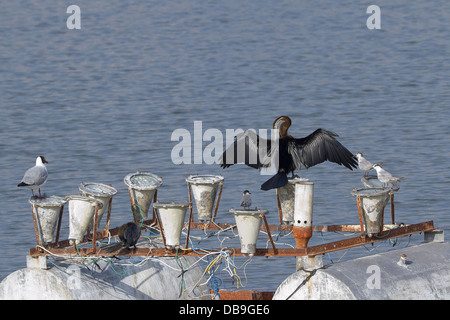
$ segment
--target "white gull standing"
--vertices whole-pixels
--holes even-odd
[[[39,189],[39,198],[42,199],[40,188],[42,186],[45,184],[48,178],[48,172],[46,167],[44,163],[48,163],[46,159],[42,156],[38,156],[36,160],[36,165],[33,167],[28,169],[25,173],[21,181],[18,185],[18,187],[25,187],[31,189],[33,197],[35,197],[33,189]]]
[[[241,205],[244,209],[249,209],[252,203],[251,194],[248,190],[245,190],[243,193],[242,200],[241,198],[240,207]]]
[[[406,178],[400,177],[395,177],[390,173],[382,168],[380,165],[376,164],[373,166],[376,171],[377,171],[377,176],[378,180],[384,184],[386,187],[388,183],[390,183],[394,184],[394,183],[404,179]]]
[[[358,161],[358,165],[359,169],[365,172],[364,176],[366,177],[370,171],[375,169],[374,166],[374,164],[364,158],[362,153],[358,152],[355,156],[356,157]],[[380,166],[384,163],[382,162],[380,163],[376,164]]]

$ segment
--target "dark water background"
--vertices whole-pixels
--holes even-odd
[[[242,190],[252,190],[254,204],[269,210],[269,224],[278,222],[275,193],[259,191],[259,185],[268,178],[242,165],[223,170],[217,165],[174,165],[170,156],[175,143],[170,140],[172,131],[182,127],[193,133],[194,120],[202,121],[203,129],[269,129],[277,115],[289,115],[293,122],[290,133],[301,138],[320,127],[337,132],[342,143],[353,152],[363,152],[371,161],[384,161],[384,167],[395,175],[407,177],[396,196],[396,214],[398,222],[412,223],[434,220],[436,226],[448,232],[450,225],[448,210],[449,174],[449,1],[378,1],[381,11],[381,30],[369,30],[366,26],[368,3],[356,1],[111,1],[9,1],[2,4],[0,11],[0,176],[0,279],[25,265],[25,255],[36,242],[28,197],[31,192],[16,187],[26,169],[34,165],[36,156],[43,155],[48,159],[49,180],[43,190],[48,195],[77,194],[80,181],[113,184],[119,192],[114,198],[111,226],[115,227],[131,218],[127,188],[123,182],[124,175],[139,170],[148,170],[163,177],[164,184],[159,193],[160,200],[187,200],[186,176],[192,173],[221,174],[226,178],[217,222],[234,222],[227,210],[238,206]],[[314,224],[358,224],[355,199],[349,192],[360,185],[361,173],[334,164],[324,163],[301,173],[315,183]],[[295,270],[295,258],[255,258],[246,269],[249,289],[275,290],[279,283]],[[392,243],[385,242],[380,246],[355,248],[346,253],[339,252],[324,256],[325,264],[392,249]],[[71,3],[81,7],[81,30],[68,30],[66,9]],[[342,235],[315,234],[310,244],[340,239]],[[396,248],[422,242],[422,235],[400,240]],[[217,246],[214,238],[200,245]],[[263,234],[258,245],[263,248],[267,239]],[[68,225],[63,223],[63,232],[67,233]]]

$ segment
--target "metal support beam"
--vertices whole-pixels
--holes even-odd
[[[432,221],[422,223],[406,225],[395,228],[382,231],[376,236],[370,238],[358,236],[346,239],[304,248],[286,249],[277,248],[275,249],[256,249],[254,256],[275,256],[279,257],[294,256],[315,256],[321,254],[373,243],[403,236],[436,230]],[[112,256],[117,255],[140,256],[201,256],[205,254],[195,252],[191,249],[183,250],[170,250],[163,248],[144,248],[128,249],[124,248],[114,252],[108,253],[99,248],[78,248],[80,256]],[[60,247],[48,247],[47,250],[56,255],[64,255],[77,256],[78,254],[71,246]],[[30,248],[30,255],[34,256],[51,255],[38,247]],[[239,248],[230,248],[230,255],[239,256],[243,255]],[[110,229],[111,234],[118,233],[116,229]],[[323,230],[329,231],[328,228],[317,228]]]

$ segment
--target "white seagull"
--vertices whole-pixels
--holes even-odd
[[[252,203],[252,200],[250,195],[251,193],[247,190],[246,189],[243,193],[242,200],[241,198],[240,206],[241,206],[245,209],[249,209]]]
[[[394,183],[404,179],[406,178],[400,177],[396,177],[392,176],[392,174],[383,169],[380,165],[376,164],[372,167],[377,171],[377,176],[378,180],[387,186],[388,183]]]
[[[355,155],[358,161],[358,165],[359,169],[365,172],[364,176],[367,176],[370,171],[373,170],[374,170],[374,164],[364,158],[362,153],[359,152]],[[380,166],[384,163],[382,162],[380,163],[376,164]]]
[[[40,187],[44,185],[48,178],[48,172],[46,167],[44,163],[48,163],[43,156],[39,156],[36,160],[36,165],[33,167],[28,169],[25,173],[21,181],[18,185],[18,187],[25,187],[31,189],[33,197],[35,197],[33,189],[39,189],[39,198],[42,199],[40,191]]]

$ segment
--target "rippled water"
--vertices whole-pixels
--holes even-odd
[[[293,122],[290,132],[293,136],[302,137],[321,127],[338,133],[343,144],[353,152],[362,152],[372,161],[384,161],[384,167],[395,175],[407,177],[396,196],[396,215],[399,222],[412,223],[434,220],[436,226],[447,231],[450,225],[448,214],[449,168],[449,3],[445,1],[424,2],[420,1],[378,1],[381,11],[381,30],[367,30],[367,5],[348,1],[301,2],[297,1],[97,1],[76,1],[81,10],[81,30],[66,29],[67,5],[57,1],[11,1],[2,5],[0,13],[0,108],[2,121],[0,128],[0,172],[3,182],[0,186],[0,278],[25,266],[25,255],[36,242],[27,191],[16,187],[26,169],[34,164],[36,156],[44,154],[48,161],[49,179],[43,190],[48,194],[63,195],[78,193],[78,183],[90,181],[112,184],[119,192],[113,199],[112,227],[131,219],[129,200],[123,177],[137,170],[148,170],[162,177],[164,182],[158,194],[161,200],[187,200],[185,177],[192,173],[224,174],[225,182],[218,217],[218,222],[233,222],[227,210],[238,206],[243,189],[251,189],[254,204],[269,210],[269,224],[278,222],[275,193],[259,191],[259,187],[267,178],[251,168],[235,166],[223,171],[218,165],[176,165],[171,162],[172,132],[178,128],[188,129],[193,136],[194,121],[202,121],[203,132],[210,128],[222,130],[242,128],[269,129],[276,116],[289,115]],[[349,191],[360,186],[361,172],[351,171],[334,164],[324,163],[301,173],[315,183],[314,224],[358,224],[355,200]],[[275,290],[278,284],[295,270],[295,258],[255,258],[245,269],[249,289]],[[358,248],[326,255],[326,263],[391,249],[392,245],[386,241],[381,247]],[[342,235],[314,234],[311,244],[338,239]],[[422,241],[420,235],[404,240],[396,247]],[[262,234],[258,246],[265,247],[267,238]],[[218,246],[214,238],[200,245]]]

